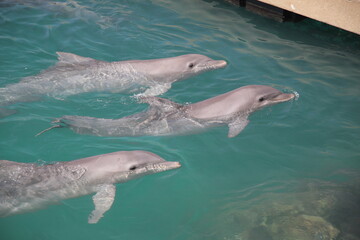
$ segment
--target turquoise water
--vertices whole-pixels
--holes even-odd
[[[112,207],[97,225],[88,225],[87,217],[94,207],[90,196],[67,200],[40,211],[0,219],[0,239],[234,239],[245,239],[245,223],[236,220],[241,211],[259,210],[272,195],[284,196],[294,195],[308,182],[325,184],[335,191],[345,184],[356,182],[359,176],[360,115],[359,111],[360,81],[360,38],[353,34],[307,20],[298,24],[273,22],[221,2],[193,0],[181,1],[93,1],[47,4],[40,1],[24,1],[18,4],[0,4],[0,88],[19,81],[22,77],[34,75],[56,63],[56,51],[69,52],[106,61],[168,57],[190,53],[200,53],[216,59],[224,59],[229,63],[226,68],[207,73],[175,84],[163,97],[179,103],[193,103],[250,84],[270,85],[281,90],[296,91],[301,96],[296,100],[261,110],[250,117],[250,123],[240,135],[231,139],[227,138],[227,127],[212,129],[196,135],[165,137],[101,137],[77,135],[66,129],[56,129],[37,137],[33,136],[47,127],[52,119],[64,115],[77,115],[110,118],[117,118],[138,112],[145,108],[127,95],[106,93],[91,93],[71,96],[64,99],[47,98],[42,101],[16,104],[9,107],[19,112],[0,120],[0,158],[20,162],[47,162],[66,161],[114,151],[139,149],[153,152],[170,161],[180,161],[183,168],[146,177],[118,185],[116,199]],[[354,214],[359,212],[358,203],[353,206]]]

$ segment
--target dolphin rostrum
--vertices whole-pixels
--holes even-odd
[[[198,54],[190,54],[167,58],[146,60],[134,60],[110,62],[102,61],[76,55],[71,53],[57,52],[58,58],[58,63],[37,75],[24,78],[21,82],[8,85],[4,88],[0,88],[0,105],[7,105],[18,102],[32,101],[42,96],[61,97],[80,93],[102,91],[134,93],[145,90],[140,96],[155,96],[164,93],[170,88],[172,83],[181,80],[188,78],[207,71],[225,67],[227,63],[223,60],[214,60],[206,56]]]
[[[278,90],[268,86],[258,85],[248,85],[203,101],[187,105],[178,104],[163,98],[155,97],[142,98],[142,102],[150,104],[149,110],[118,119],[107,119],[79,116],[64,116],[54,121],[59,124],[51,127],[38,134],[38,135],[53,128],[64,127],[68,127],[78,134],[87,134],[101,136],[132,136],[153,135],[151,136],[185,134],[205,129],[206,128],[224,125],[228,125],[229,128],[228,137],[235,137],[247,126],[250,113],[267,106],[291,100],[296,96],[292,93],[284,93]]]
[[[8,216],[42,208],[47,205],[56,203],[62,200],[81,196],[96,193],[92,198],[95,206],[95,208],[89,216],[88,223],[96,223],[111,206],[114,200],[116,188],[114,184],[125,182],[146,175],[152,174],[177,168],[181,166],[179,162],[172,162],[166,161],[157,155],[150,152],[142,151],[120,151],[76,160],[67,162],[58,162],[54,164],[44,165],[40,165],[28,163],[20,163],[4,160],[0,160],[0,217]]]

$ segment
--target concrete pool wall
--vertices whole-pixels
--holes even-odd
[[[251,11],[276,19],[274,20],[282,21],[285,17],[286,13],[292,13],[304,16],[352,32],[360,35],[360,0],[315,0],[317,1],[309,0],[259,0],[226,0],[226,1],[239,6],[243,6]]]

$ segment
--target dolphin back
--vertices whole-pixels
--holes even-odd
[[[81,188],[78,180],[82,177],[86,170],[78,166],[69,166],[60,163],[41,166],[34,164],[20,163],[4,160],[0,160],[0,217],[3,217],[42,208],[53,202],[56,202],[63,198],[64,190],[68,185],[73,186],[72,189]]]

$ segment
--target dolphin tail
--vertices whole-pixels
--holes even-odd
[[[60,128],[65,127],[59,124],[57,125],[55,125],[48,128],[42,131],[35,135],[35,137],[36,137],[42,134],[55,128]]]

